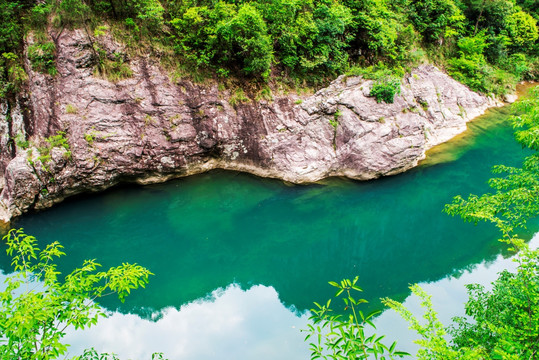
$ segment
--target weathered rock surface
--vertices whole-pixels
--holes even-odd
[[[127,60],[134,74],[131,78],[114,83],[94,77],[91,48],[82,31],[65,31],[57,41],[57,76],[53,78],[33,71],[28,63],[29,87],[14,106],[4,103],[0,109],[11,120],[0,122],[0,219],[6,221],[29,210],[48,207],[74,194],[105,189],[121,182],[152,183],[218,168],[238,170],[297,183],[312,182],[331,176],[344,176],[356,179],[370,179],[402,172],[415,166],[429,148],[465,130],[467,121],[481,114],[495,102],[471,91],[432,66],[421,66],[404,79],[401,93],[392,104],[378,104],[374,98],[368,96],[372,82],[358,77],[339,77],[328,87],[307,98],[301,99],[295,95],[275,97],[273,101],[251,101],[231,106],[228,91],[219,91],[217,86],[198,85],[182,80],[173,83],[157,63],[149,58],[139,57]],[[70,149],[49,144],[45,139],[58,133],[64,131]],[[108,52],[121,52],[121,46],[108,40]]]

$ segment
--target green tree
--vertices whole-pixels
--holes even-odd
[[[490,358],[515,359],[536,359],[539,355],[539,251],[530,249],[525,246],[520,246],[520,252],[515,260],[518,264],[517,272],[502,271],[493,283],[493,290],[487,291],[483,286],[476,284],[467,285],[469,299],[465,305],[466,314],[469,318],[461,317],[453,319],[456,324],[450,329],[455,349],[468,348],[480,351]]]
[[[450,37],[459,33],[462,29],[465,17],[464,16],[453,0],[411,0],[409,4],[410,6],[410,11],[409,15],[412,22],[419,33],[423,36],[423,40],[428,44],[443,44],[444,38]]]
[[[518,49],[531,49],[539,37],[539,34],[537,26],[537,20],[530,15],[522,11],[518,11],[510,16],[507,21],[507,29],[513,45]]]
[[[176,53],[182,55],[197,66],[202,66],[209,67],[219,60],[216,57],[218,49],[217,36],[216,31],[218,22],[231,20],[235,13],[235,7],[232,5],[218,2],[214,8],[208,8],[207,6],[193,7],[188,8],[185,12],[171,20],[171,24],[175,30],[174,40]]]
[[[56,242],[48,245],[42,250],[38,249],[36,237],[27,235],[21,230],[11,230],[3,239],[7,244],[7,253],[11,258],[15,272],[7,277],[5,290],[0,292],[0,355],[1,359],[20,360],[42,360],[55,359],[67,352],[67,345],[61,342],[67,328],[83,329],[95,325],[100,317],[105,316],[104,312],[95,301],[102,297],[116,294],[122,302],[132,289],[145,286],[151,273],[146,269],[138,265],[125,263],[117,267],[110,268],[106,271],[97,271],[100,266],[95,260],[86,260],[82,265],[61,279],[54,260],[65,255],[60,244]]]
[[[484,32],[482,32],[471,37],[464,37],[459,40],[457,44],[459,57],[448,60],[448,73],[457,80],[467,85],[472,89],[476,91],[489,92],[485,85],[485,78],[488,74],[486,72],[487,66],[486,59],[484,55],[484,50],[489,46]]]
[[[316,2],[310,0],[296,3],[295,18],[288,24],[283,24],[282,32],[274,35],[278,46],[277,55],[282,64],[293,73],[303,76],[310,74],[325,76],[337,73],[346,67],[348,60],[347,48],[351,39],[350,30],[353,20],[351,12],[349,8],[337,2],[324,1]]]
[[[91,11],[90,7],[83,1],[77,0],[62,0],[58,2],[56,9],[59,21],[61,26],[66,27],[73,27],[83,25],[85,25],[85,20],[89,18]]]
[[[532,15],[535,19],[539,20],[539,3],[535,0],[517,0],[517,4],[521,6],[526,12]]]
[[[171,25],[176,29],[175,42],[176,52],[184,56],[198,66],[205,66],[216,69],[223,75],[227,75],[230,70],[236,70],[246,75],[267,78],[273,58],[273,45],[265,23],[259,11],[249,3],[238,6],[220,1],[212,8],[205,6],[188,8],[181,16],[172,20]]]
[[[512,360],[523,359],[537,359],[539,355],[539,249],[533,251],[518,235],[518,230],[524,228],[528,219],[539,215],[539,205],[537,201],[539,194],[539,158],[537,152],[526,159],[522,168],[498,166],[494,169],[495,173],[506,173],[504,177],[490,179],[489,184],[496,192],[480,196],[472,195],[465,199],[458,195],[445,209],[448,214],[461,216],[467,222],[489,221],[496,225],[502,234],[501,240],[508,243],[513,250],[519,251],[514,260],[519,264],[515,274],[504,270],[493,283],[493,289],[487,292],[482,285],[472,284],[467,286],[469,298],[465,306],[467,318],[459,317],[454,319],[454,324],[449,331],[452,336],[452,345],[444,337],[446,331],[437,319],[429,296],[416,285],[412,287],[412,292],[421,298],[425,309],[426,324],[420,324],[414,316],[400,303],[387,299],[383,300],[386,304],[401,314],[419,334],[420,338],[417,342],[421,347],[418,353],[418,359],[475,359],[479,360],[502,359]],[[531,98],[518,103],[517,107],[523,114],[514,118],[517,140],[524,146],[536,151],[539,150],[539,86],[532,93]]]
[[[384,304],[395,310],[410,324],[410,328],[416,331],[420,337],[416,342],[420,347],[417,354],[417,360],[491,360],[504,359],[508,360],[529,359],[537,359],[539,346],[539,250],[530,250],[523,242],[519,244],[520,253],[514,258],[518,265],[516,274],[504,270],[493,283],[493,289],[487,292],[483,286],[476,284],[467,285],[469,298],[465,305],[466,317],[457,317],[453,319],[453,325],[447,330],[439,320],[429,297],[417,284],[411,287],[412,293],[422,300],[421,306],[426,310],[421,323],[403,304],[390,299],[383,299]],[[452,335],[451,341],[446,340],[446,334]]]
[[[219,61],[226,64],[231,67],[235,64],[242,64],[241,69],[244,74],[249,75],[260,76],[265,79],[268,77],[273,58],[273,47],[271,39],[267,32],[267,27],[262,17],[257,9],[249,4],[242,4],[235,15],[228,21],[223,21],[217,24],[216,32],[219,45],[219,50],[217,54]]]
[[[0,27],[0,97],[4,97],[18,90],[22,81],[26,77],[19,60],[20,49],[22,42],[22,27],[20,21],[20,12],[23,6],[17,1],[0,0],[0,22],[3,24]]]
[[[370,64],[374,64],[379,61],[394,62],[405,61],[407,50],[414,46],[416,39],[416,35],[412,25],[409,22],[406,15],[402,9],[395,7],[395,2],[386,0],[347,0],[342,3],[352,10],[353,19],[353,23],[351,27],[352,38],[350,44],[351,48],[355,50],[353,54],[353,59],[364,59]]]
[[[147,29],[151,32],[157,33],[157,32],[161,31],[164,24],[164,9],[161,4],[159,0],[132,0],[128,6],[134,10],[136,18],[139,22],[139,24],[143,29]]]
[[[470,23],[470,27],[473,27],[473,36],[482,29],[488,29],[489,33],[496,35],[506,28],[506,21],[515,11],[515,4],[513,0],[462,0],[462,7],[467,18]]]

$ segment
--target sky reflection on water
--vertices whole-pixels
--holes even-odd
[[[91,346],[100,352],[114,352],[124,359],[150,359],[153,352],[163,352],[168,359],[199,360],[224,358],[240,360],[289,359],[307,359],[309,353],[307,344],[303,342],[304,334],[299,331],[306,327],[308,315],[298,313],[293,309],[287,308],[280,302],[277,292],[271,287],[258,285],[244,291],[237,285],[233,284],[225,289],[214,290],[209,297],[184,305],[178,310],[172,307],[165,309],[156,315],[157,319],[153,321],[131,314],[113,313],[110,317],[103,319],[93,328],[83,331],[72,331],[65,337],[65,341],[72,345],[69,352],[74,355]]]
[[[177,308],[169,307],[153,315],[153,320],[143,319],[136,315],[114,312],[109,318],[101,320],[96,327],[83,331],[71,331],[64,340],[71,345],[70,352],[73,356],[92,346],[101,352],[114,352],[124,359],[150,359],[153,352],[163,352],[168,359],[199,360],[222,358],[241,360],[290,359],[309,359],[308,343],[303,341],[305,334],[300,331],[308,326],[308,312],[300,313],[293,308],[285,308],[274,288],[270,286],[255,285],[246,290],[241,289],[239,285],[232,284],[225,289],[217,289],[208,296]],[[462,272],[458,277],[450,276],[435,282],[420,284],[427,293],[431,294],[434,308],[439,314],[440,320],[446,325],[450,324],[452,316],[464,316],[464,303],[467,298],[465,284],[478,283],[487,286],[497,278],[497,274],[504,269],[515,270],[516,264],[510,259],[499,255],[494,261],[484,262]],[[413,342],[417,335],[409,329],[407,323],[391,310],[386,310],[375,321],[378,335],[384,334],[389,343],[398,338],[399,350],[415,353],[418,347]],[[418,298],[409,295],[404,302],[405,306],[420,318],[422,312]],[[529,242],[532,247],[539,246],[539,233]]]
[[[451,316],[461,314],[466,296],[463,284],[471,282],[487,283],[496,277],[496,272],[510,262],[500,256],[505,246],[497,242],[498,232],[491,224],[472,225],[442,213],[443,208],[456,194],[485,193],[493,164],[519,165],[527,153],[514,140],[505,109],[490,111],[482,120],[471,123],[469,131],[451,142],[435,148],[422,166],[397,176],[366,182],[331,179],[323,183],[309,186],[287,186],[281,182],[230,172],[217,171],[146,187],[125,186],[99,194],[71,199],[48,210],[20,218],[15,225],[36,236],[41,246],[56,240],[63,244],[68,255],[59,262],[59,270],[66,274],[86,260],[95,258],[106,268],[123,262],[138,263],[155,273],[145,290],[133,292],[122,305],[111,297],[99,302],[113,314],[90,331],[70,333],[65,340],[73,345],[70,355],[75,355],[91,345],[101,352],[117,352],[122,359],[150,359],[152,351],[163,352],[168,359],[309,359],[309,350],[299,329],[306,327],[307,315],[301,312],[312,307],[313,301],[324,302],[335,292],[326,282],[359,275],[364,297],[374,304],[378,298],[388,296],[414,307],[406,284],[421,282],[434,299],[435,306],[446,324]],[[401,339],[403,349],[409,349],[413,335],[396,315],[388,311],[379,317],[378,333]],[[3,255],[0,259],[0,270],[11,270],[9,258]],[[530,226],[527,237],[539,230],[537,221]],[[459,273],[459,279],[447,277]]]

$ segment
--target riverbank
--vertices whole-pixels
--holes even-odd
[[[122,262],[138,263],[155,273],[146,289],[134,291],[123,304],[113,298],[103,299],[102,306],[116,313],[98,329],[96,338],[83,335],[68,340],[75,346],[95,346],[102,351],[123,353],[124,349],[141,353],[136,356],[129,351],[123,357],[140,357],[146,352],[163,351],[171,359],[181,349],[168,347],[179,342],[166,339],[183,339],[183,329],[197,328],[196,342],[182,341],[185,358],[205,359],[200,351],[217,351],[232,359],[239,348],[246,359],[260,348],[268,349],[265,355],[281,359],[298,359],[297,352],[307,347],[299,330],[301,324],[293,323],[295,315],[313,307],[313,301],[324,302],[335,294],[327,282],[359,275],[364,297],[374,306],[380,297],[407,298],[407,284],[431,282],[469,270],[479,263],[493,262],[506,246],[497,241],[498,230],[488,224],[474,225],[442,213],[443,206],[456,194],[483,193],[489,190],[487,183],[492,165],[501,163],[517,167],[529,153],[513,140],[511,127],[505,126],[499,117],[507,116],[492,110],[487,117],[471,123],[477,141],[468,141],[464,153],[455,161],[434,166],[415,168],[401,175],[363,182],[334,178],[321,185],[287,186],[280,181],[225,171],[216,171],[148,186],[124,186],[98,194],[68,200],[49,210],[20,217],[14,225],[37,237],[41,245],[58,240],[69,255],[62,258],[58,270],[65,274],[88,258],[94,258],[106,267]],[[120,331],[125,342],[109,343]],[[153,344],[146,333],[160,334]],[[5,258],[1,269],[10,270],[9,260]],[[538,228],[530,222],[530,232]],[[113,335],[104,329],[116,329]]]
[[[359,77],[339,77],[328,87],[310,96],[274,93],[270,98],[259,98],[240,89],[223,89],[217,84],[201,85],[185,80],[171,80],[159,64],[146,57],[132,58],[129,64],[134,76],[114,83],[93,76],[92,69],[84,65],[91,51],[82,30],[66,31],[57,40],[57,77],[35,72],[28,66],[29,87],[14,106],[2,107],[10,123],[1,129],[0,178],[0,220],[6,222],[28,211],[47,208],[75,194],[100,191],[123,182],[154,183],[203,172],[217,168],[241,171],[294,183],[311,183],[327,177],[340,176],[363,180],[401,173],[413,167],[425,156],[425,151],[465,130],[466,122],[499,103],[471,91],[431,65],[422,65],[404,78],[400,93],[392,104],[379,103],[369,95],[373,82]],[[106,42],[111,51],[122,46],[111,39]]]

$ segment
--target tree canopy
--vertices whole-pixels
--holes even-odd
[[[189,0],[183,1],[161,0],[43,0],[0,0],[0,17],[4,25],[0,31],[0,54],[7,54],[0,58],[0,79],[4,93],[16,90],[25,79],[22,69],[23,38],[28,31],[40,34],[36,47],[51,42],[62,28],[83,27],[93,44],[93,31],[104,26],[116,28],[115,35],[123,32],[131,47],[159,46],[158,54],[171,50],[179,63],[190,72],[201,72],[221,78],[238,77],[267,82],[271,74],[295,81],[317,82],[344,73],[351,68],[383,65],[390,69],[410,68],[423,61],[434,62],[477,91],[501,95],[512,90],[515,83],[522,79],[536,79],[539,75],[539,52],[536,2],[524,0],[345,0],[302,1],[298,0]],[[480,40],[486,45],[472,57],[462,54],[463,44],[471,39]],[[54,75],[52,67],[37,66],[41,71]],[[54,59],[54,51],[49,54]]]

